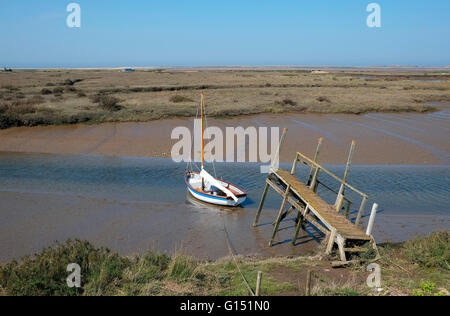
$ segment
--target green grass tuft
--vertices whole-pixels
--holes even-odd
[[[419,237],[406,242],[404,246],[404,250],[405,254],[409,260],[427,268],[439,268],[450,269],[450,231],[443,231],[441,232],[434,232],[426,237]]]

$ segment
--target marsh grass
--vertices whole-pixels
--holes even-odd
[[[105,248],[96,248],[88,242],[79,240],[69,241],[64,244],[56,244],[31,257],[24,257],[19,261],[15,261],[0,267],[0,295],[29,296],[76,296],[147,295],[250,295],[242,280],[229,259],[218,263],[211,263],[199,261],[183,254],[178,254],[171,257],[157,252],[151,252],[143,256],[136,256],[132,258],[119,256]],[[70,289],[65,282],[67,277],[66,266],[71,263],[78,263],[81,268],[82,283],[80,289]],[[283,283],[277,284],[269,276],[265,280],[265,294],[273,294],[291,287]],[[242,268],[249,278],[250,282],[255,283],[257,271],[261,266],[242,262]]]
[[[170,98],[170,102],[175,103],[182,103],[193,102],[195,101],[187,97],[179,95],[175,95]]]
[[[203,295],[248,296],[249,292],[233,260],[228,257],[212,262],[199,261],[180,252],[170,256],[153,250],[142,256],[126,257],[120,256],[105,248],[97,248],[88,242],[79,240],[69,241],[63,244],[57,244],[29,257],[0,266],[0,295],[82,295],[86,296],[113,295]],[[365,284],[367,262],[342,270],[331,271],[323,256],[309,257],[278,257],[274,258],[238,257],[237,262],[248,283],[254,288],[258,271],[264,272],[262,291],[262,295],[303,295],[306,270],[314,269],[313,285],[311,294],[318,296],[350,296],[371,295],[372,291]],[[449,295],[449,245],[448,241],[449,231],[433,233],[429,236],[417,238],[405,243],[380,245],[381,259],[376,262],[382,266],[382,286],[385,290],[380,295]],[[77,263],[81,266],[82,284],[81,289],[69,289],[66,284],[67,273],[66,268],[69,263]]]
[[[198,267],[198,262],[189,257],[185,255],[180,254],[173,257],[168,267],[168,276],[169,278],[178,282],[185,282],[191,279],[193,276],[197,267]]]
[[[413,295],[414,290],[420,289],[422,282],[432,282],[436,285],[437,293],[449,293],[450,275],[450,246],[449,239],[450,231],[444,231],[434,232],[427,236],[417,237],[405,243],[395,244],[384,244],[379,247],[381,256],[379,263],[382,267],[382,271],[384,283],[382,287],[387,287],[391,295]]]
[[[426,238],[418,237],[405,243],[404,248],[405,256],[412,262],[414,262],[419,265],[426,268],[435,268],[450,269],[450,231],[444,231],[440,232],[433,232]]]
[[[3,114],[1,128],[27,125],[66,124],[79,123],[73,117],[84,117],[83,121],[94,123],[104,122],[143,121],[157,120],[163,118],[195,116],[200,92],[204,90],[208,115],[214,117],[223,118],[264,113],[280,113],[296,111],[315,113],[337,113],[360,114],[371,112],[427,112],[435,110],[426,103],[450,101],[450,76],[432,73],[427,74],[367,72],[368,73],[340,72],[314,74],[304,71],[201,71],[194,72],[174,71],[137,71],[130,76],[111,70],[41,70],[35,71],[22,70],[6,75],[0,72],[0,101],[12,101],[20,99],[27,99],[35,95],[42,95],[46,102],[36,105],[38,119],[23,117],[30,113],[18,113],[7,117]],[[40,108],[47,108],[50,102],[54,111],[50,117],[39,116]],[[88,111],[84,110],[93,103],[97,106]],[[358,79],[362,76],[369,76],[375,80]],[[421,79],[432,79],[438,82],[425,81]]]

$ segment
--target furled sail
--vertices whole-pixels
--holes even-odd
[[[200,174],[205,181],[214,186],[223,192],[228,196],[226,197],[230,197],[236,202],[238,202],[238,198],[228,189],[226,188],[217,180],[207,172],[203,169]]]

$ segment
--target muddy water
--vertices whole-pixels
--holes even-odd
[[[57,240],[62,242],[68,238],[87,239],[100,246],[106,246],[123,254],[142,253],[154,247],[169,252],[181,249],[193,255],[205,258],[217,258],[229,254],[225,237],[225,227],[228,232],[233,246],[239,254],[280,255],[306,253],[316,248],[322,237],[310,227],[299,238],[295,247],[290,244],[293,232],[293,219],[289,218],[284,223],[273,248],[266,247],[280,199],[272,192],[269,196],[261,221],[262,225],[255,229],[251,227],[266,176],[259,173],[260,164],[216,164],[217,174],[246,189],[250,197],[242,208],[227,210],[206,205],[195,201],[186,193],[183,176],[186,165],[173,163],[170,159],[76,155],[0,153],[0,262],[5,261],[35,252]],[[398,241],[407,239],[418,233],[423,233],[438,229],[450,229],[450,166],[354,166],[351,171],[350,182],[370,195],[372,200],[381,204],[375,234],[377,241],[392,240]],[[341,176],[344,167],[330,165],[330,169]],[[298,176],[304,178],[309,170],[299,169]],[[352,209],[352,217],[356,214],[357,204]],[[332,201],[332,196],[324,194],[325,199]]]

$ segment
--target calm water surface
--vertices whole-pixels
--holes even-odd
[[[267,175],[259,174],[260,164],[216,164],[217,175],[247,190],[249,198],[243,208],[227,211],[199,204],[188,197],[184,184],[185,164],[176,164],[166,159],[68,155],[21,154],[0,153],[0,260],[4,261],[38,250],[56,240],[62,241],[67,238],[86,238],[125,254],[146,251],[152,245],[169,251],[179,246],[196,255],[212,258],[227,255],[227,248],[224,242],[223,229],[227,227],[239,253],[288,254],[300,252],[299,247],[291,247],[287,240],[292,237],[292,220],[288,219],[279,235],[279,246],[267,250],[266,244],[271,230],[271,224],[281,199],[274,193],[269,194],[262,220],[263,226],[254,230],[251,225]],[[449,228],[450,206],[450,166],[352,166],[349,178],[350,183],[371,197],[366,213],[374,201],[381,206],[375,236],[379,239],[403,240],[418,232],[424,232],[438,228]],[[316,234],[312,231],[299,239],[299,244],[313,242]],[[344,166],[328,166],[331,171],[342,177]],[[353,215],[359,206],[360,200],[356,195],[348,195],[356,203],[352,208]],[[304,180],[310,170],[305,168],[300,168],[297,175]],[[323,174],[322,179],[338,190],[338,184]],[[322,191],[323,197],[331,203],[333,196]],[[383,222],[398,226],[388,228]]]

